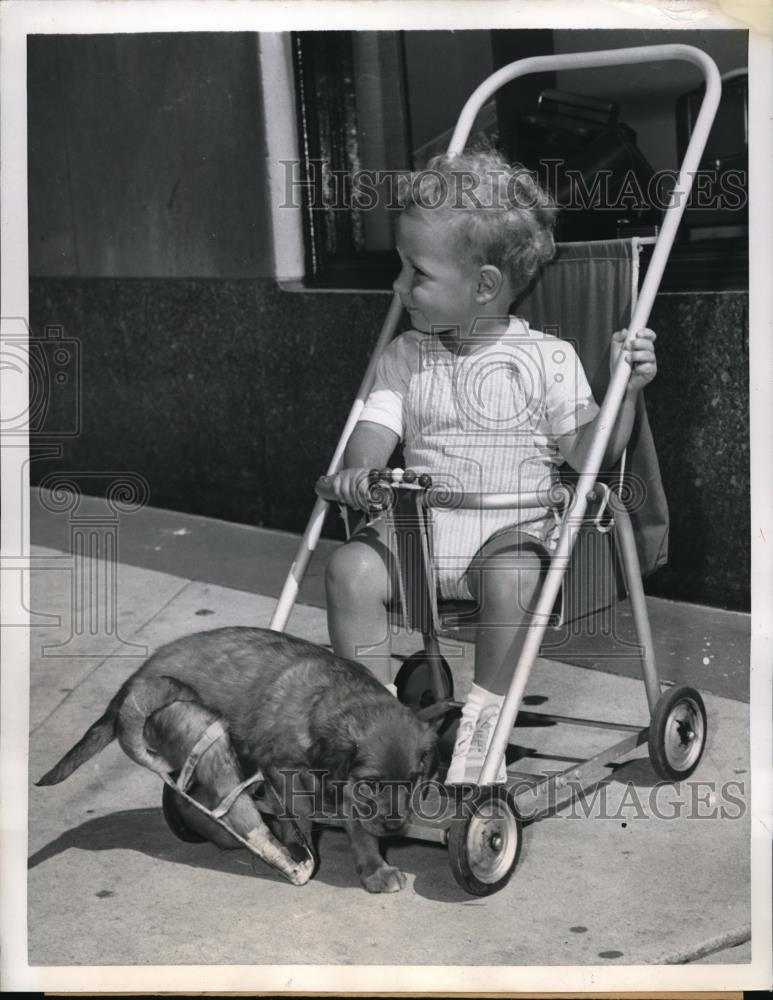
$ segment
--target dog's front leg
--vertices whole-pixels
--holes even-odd
[[[345,827],[362,885],[368,891],[374,893],[397,892],[406,886],[406,876],[398,868],[388,865],[381,854],[378,837],[368,832],[358,820],[346,820]]]

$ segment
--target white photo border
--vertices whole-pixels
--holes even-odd
[[[434,0],[407,3],[402,0],[298,0],[292,3],[250,0],[5,0],[0,7],[2,29],[0,79],[2,146],[2,323],[28,318],[26,98],[26,35],[185,31],[287,31],[295,29],[366,28],[372,30],[414,29],[446,27],[456,29],[561,27],[694,29],[745,28],[749,29],[750,195],[755,210],[750,215],[750,416],[752,448],[752,631],[751,714],[753,955],[750,966],[402,967],[287,966],[31,967],[27,964],[27,766],[29,703],[29,628],[4,624],[0,632],[2,648],[0,755],[2,806],[0,873],[4,889],[0,913],[3,990],[89,992],[118,991],[144,992],[259,991],[263,993],[374,993],[388,982],[390,993],[503,993],[544,991],[663,990],[727,990],[770,986],[771,957],[771,690],[773,587],[773,464],[770,460],[773,429],[773,208],[769,165],[773,160],[773,132],[770,128],[773,88],[773,67],[768,4],[700,2],[668,5],[530,0],[485,0],[441,5]],[[28,501],[27,449],[16,442],[2,441],[2,623],[19,622],[29,606],[29,538],[22,535]],[[22,385],[1,373],[3,406],[16,414],[27,409]]]

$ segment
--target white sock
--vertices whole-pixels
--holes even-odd
[[[482,708],[489,705],[494,705],[500,708],[504,702],[506,696],[495,694],[481,687],[474,682],[472,683],[462,714],[464,715],[469,705],[471,709],[470,714],[474,713],[477,716]]]
[[[468,719],[474,725],[483,708],[492,705],[500,708],[504,701],[504,695],[497,695],[481,687],[473,682],[462,710],[460,724],[460,728],[463,729],[463,722]]]

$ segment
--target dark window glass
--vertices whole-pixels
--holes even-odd
[[[397,174],[424,166],[431,156],[446,149],[462,106],[478,84],[493,71],[518,59],[565,50],[567,33],[539,30],[516,31],[302,32],[293,35],[301,156],[301,163],[286,165],[303,208],[307,282],[315,287],[388,288],[399,268],[394,243]],[[701,94],[680,91],[679,75],[664,83],[661,67],[658,88],[643,96],[640,76],[627,83],[622,72],[530,74],[501,89],[479,114],[469,142],[495,144],[509,158],[534,170],[562,207],[556,235],[562,242],[657,234],[670,188],[663,163],[678,165]],[[737,71],[726,90],[733,107],[722,107],[705,156],[723,149],[723,159],[701,165],[719,172],[717,179],[700,183],[703,195],[724,195],[726,171],[741,169],[744,181],[727,189],[743,198],[742,209],[687,209],[661,287],[665,290],[748,288],[747,216],[745,211],[745,136],[738,128],[726,136],[727,124],[744,120],[735,110],[745,106],[745,78]],[[605,32],[603,47],[615,47],[614,32]]]

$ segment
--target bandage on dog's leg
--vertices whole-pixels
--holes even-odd
[[[194,795],[178,792],[178,805],[187,825],[199,831],[218,846],[225,849],[244,846],[258,858],[281,873],[294,885],[304,885],[312,877],[315,867],[315,858],[309,853],[302,859],[294,858],[289,850],[272,835],[247,792],[243,792],[236,800],[229,814],[220,819],[214,818],[211,810],[195,796],[202,793],[202,788],[195,788]],[[185,804],[180,808],[180,802]]]
[[[219,821],[211,813],[231,789],[242,783],[243,777],[227,733],[223,730],[219,738],[208,744],[199,757],[192,775],[196,788],[188,799],[191,823],[221,846],[229,847],[227,831],[232,832],[240,842],[296,885],[306,884],[313,873],[315,860],[310,855],[299,861],[273,837],[248,792],[244,791],[236,799],[225,817]],[[216,713],[193,699],[195,692],[170,678],[160,677],[144,681],[122,718],[122,746],[140,763],[162,772],[178,772],[184,768],[192,750],[200,744],[201,737],[218,717]],[[142,752],[142,746],[154,745],[158,752],[152,755]],[[203,822],[197,823],[193,820],[194,811],[200,812]],[[183,700],[169,700],[179,693],[187,695]],[[217,826],[218,833],[213,835],[212,824]]]
[[[306,847],[302,857],[294,856],[290,847],[283,844],[274,836],[258,810],[254,801],[248,791],[243,791],[235,800],[227,813],[220,822],[244,841],[251,851],[262,860],[280,872],[294,885],[303,885],[312,877],[315,867],[315,859],[304,840],[301,845]]]
[[[294,860],[286,848],[275,839],[266,826],[263,825],[249,832],[246,839],[257,856],[286,876],[293,885],[304,885],[309,881],[313,874],[315,866],[315,859],[309,852],[304,860]]]

